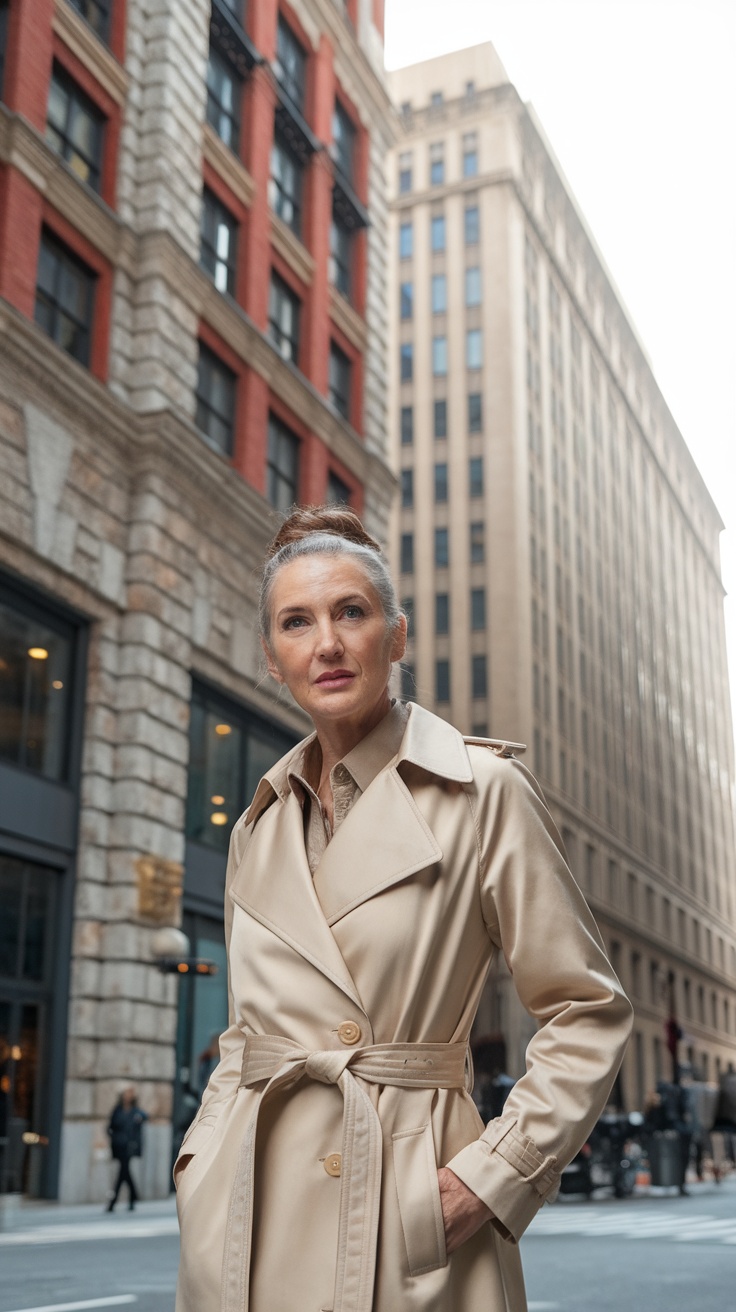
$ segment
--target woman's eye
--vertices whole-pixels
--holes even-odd
[[[295,616],[289,618],[284,622],[283,627],[286,630],[301,627],[305,622],[303,617]]]
[[[363,609],[358,605],[351,605],[346,607],[345,606],[344,615],[347,619],[352,619],[361,618],[363,615]]]

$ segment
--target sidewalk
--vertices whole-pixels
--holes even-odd
[[[127,1202],[118,1204],[114,1212],[110,1214],[103,1204],[62,1204],[51,1201],[22,1199],[11,1209],[0,1209],[0,1246],[28,1243],[53,1243],[114,1238],[151,1237],[178,1234],[175,1198],[173,1194],[165,1199],[140,1202],[133,1211],[128,1210]]]

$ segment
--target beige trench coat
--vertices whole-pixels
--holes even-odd
[[[360,797],[330,841],[313,879],[306,861],[301,806],[285,781],[290,753],[263,778],[250,807],[233,829],[228,867],[226,905],[231,1017],[221,1041],[221,1057],[174,1167],[183,1243],[176,1312],[523,1312],[526,1306],[517,1241],[542,1204],[556,1193],[561,1169],[578,1150],[605,1105],[630,1031],[631,1009],[605,956],[597,929],[562,855],[560,840],[533,779],[520,763],[463,738],[453,727],[413,705],[399,753]],[[528,1071],[512,1091],[501,1118],[484,1127],[465,1085],[463,1069],[467,1040],[490,962],[502,950],[522,1002],[540,1026],[528,1049]],[[491,1208],[497,1217],[447,1260],[436,1166],[449,1165]]]

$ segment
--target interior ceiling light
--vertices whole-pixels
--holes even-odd
[[[222,826],[226,824],[228,819],[226,812],[217,811],[212,813],[210,819],[212,824],[218,826]]]
[[[218,735],[223,736],[229,735],[232,731],[232,727],[228,724],[224,723],[220,723],[215,726],[215,731]]]
[[[28,650],[28,656],[35,660],[44,660],[48,658],[48,650],[42,647],[30,647]]]

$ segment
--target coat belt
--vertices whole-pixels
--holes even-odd
[[[376,1261],[382,1161],[382,1130],[378,1114],[362,1083],[426,1089],[464,1087],[468,1044],[432,1043],[382,1044],[347,1050],[309,1051],[282,1036],[248,1035],[245,1046],[240,1087],[266,1083],[241,1145],[229,1207],[223,1262],[222,1312],[248,1312],[252,1232],[255,1154],[258,1113],[264,1099],[306,1078],[338,1087],[343,1095],[343,1140],[336,1279],[332,1312],[371,1312]]]

